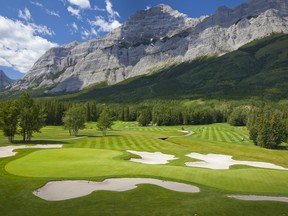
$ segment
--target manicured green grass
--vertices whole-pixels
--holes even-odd
[[[52,143],[64,143],[64,149],[30,149],[16,150],[20,153],[13,157],[0,159],[0,215],[101,215],[233,215],[287,215],[288,209],[287,203],[241,201],[228,198],[225,195],[234,194],[252,194],[288,196],[288,171],[255,168],[246,166],[234,166],[229,170],[215,170],[187,167],[183,166],[185,162],[194,160],[184,155],[192,152],[228,154],[233,155],[234,159],[270,162],[281,166],[288,167],[288,150],[271,150],[263,149],[253,145],[248,139],[248,131],[242,127],[232,127],[226,124],[215,124],[207,126],[184,126],[186,130],[192,130],[196,133],[191,136],[170,138],[164,141],[157,138],[184,134],[179,131],[182,126],[162,127],[140,127],[134,122],[116,122],[107,137],[102,137],[100,132],[96,130],[96,123],[87,123],[87,129],[80,131],[79,136],[88,136],[75,140],[69,140],[68,132],[61,127],[54,127],[50,126],[43,129],[42,133],[35,136],[35,142]],[[32,191],[52,180],[83,179],[98,181],[112,177],[146,177],[183,182],[199,186],[202,192],[196,194],[180,193],[171,191],[152,185],[141,185],[136,189],[125,192],[111,192],[103,191],[95,192],[85,197],[56,202],[50,202],[39,199],[33,195]],[[140,151],[160,152],[174,155],[179,158],[165,165],[148,165],[135,163],[124,160],[132,156],[124,151],[129,149]],[[9,145],[0,134],[0,146]]]
[[[85,149],[69,148],[71,149],[39,150],[24,157],[9,163],[5,168],[11,174],[29,177],[57,177],[55,178],[96,177],[147,176],[152,176],[158,178],[165,178],[174,179],[178,181],[186,181],[220,189],[229,192],[239,192],[244,193],[248,190],[249,192],[280,193],[288,193],[288,172],[268,169],[259,169],[243,167],[240,169],[232,169],[227,171],[193,168],[189,168],[182,166],[160,165],[148,165],[130,162],[123,160],[123,157],[116,159],[122,153],[115,151],[107,150]],[[268,176],[275,176],[275,180],[270,181]]]

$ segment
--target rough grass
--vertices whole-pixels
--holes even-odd
[[[215,124],[207,126],[188,126],[184,129],[196,131],[194,135],[187,137],[170,138],[165,141],[158,139],[159,137],[181,135],[181,126],[165,127],[140,127],[134,122],[116,122],[107,137],[102,137],[100,132],[96,130],[96,123],[87,123],[87,129],[80,131],[79,136],[89,136],[76,140],[68,140],[68,132],[61,127],[47,127],[38,135],[33,138],[40,142],[55,143],[62,141],[64,145],[64,149],[30,149],[16,150],[20,153],[13,157],[0,159],[0,204],[1,215],[129,215],[252,215],[285,215],[288,211],[287,203],[242,201],[226,198],[226,194],[254,194],[288,196],[288,172],[268,169],[262,169],[245,166],[234,166],[229,170],[215,170],[187,167],[183,166],[184,162],[193,160],[184,155],[192,152],[228,154],[233,155],[234,159],[262,161],[288,167],[288,150],[268,150],[254,146],[247,138],[248,134],[245,128],[239,127],[232,127],[226,124]],[[152,185],[141,185],[136,189],[125,192],[113,192],[101,191],[93,193],[85,197],[57,202],[46,202],[32,195],[32,191],[51,180],[84,179],[97,181],[112,177],[130,177],[149,177],[189,183],[200,187],[201,192],[197,194],[180,193],[171,191]],[[132,156],[124,151],[128,149],[142,151],[160,151],[164,153],[176,155],[179,159],[172,161],[166,165],[148,165],[135,163],[124,160]],[[0,135],[0,145],[8,145],[4,138]],[[245,136],[245,141],[240,140]]]

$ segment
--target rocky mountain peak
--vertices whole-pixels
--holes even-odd
[[[164,4],[160,4],[156,6],[149,9],[143,10],[138,11],[133,15],[125,22],[121,28],[121,38],[126,41],[137,43],[137,42],[142,41],[161,38],[166,36],[171,35],[177,31],[187,28],[189,19],[187,15],[183,14],[176,10],[174,10],[169,6]]]
[[[0,80],[5,79],[9,79],[4,72],[5,71],[0,70]]]
[[[201,30],[211,27],[215,26],[228,27],[239,22],[242,19],[256,17],[268,10],[273,9],[279,11],[281,16],[288,16],[288,0],[248,0],[247,2],[240,5],[234,8],[231,8],[224,6],[219,7],[217,11],[213,15],[209,17],[200,24],[197,28]]]
[[[159,10],[160,8],[161,11],[172,12],[174,11],[170,6],[162,3],[160,4],[159,4],[151,8],[145,10]]]
[[[181,62],[190,61],[201,56],[210,55],[220,55],[230,52],[255,39],[264,37],[276,32],[288,33],[288,0],[250,0],[234,8],[222,6],[212,16],[192,19],[164,4],[160,4],[148,9],[138,11],[127,20],[124,24],[102,38],[98,38],[81,43],[75,42],[59,47],[52,48],[41,57],[24,77],[13,84],[12,89],[44,89],[51,93],[78,91],[91,85],[103,82],[113,85],[129,78],[145,74],[157,68]]]
[[[275,9],[279,11],[283,15],[287,15],[288,13],[288,1],[286,0],[247,0],[249,1],[245,4],[242,4],[251,10],[255,10],[257,12],[262,12],[269,9]],[[240,6],[239,6],[240,8],[242,7]]]
[[[68,49],[72,49],[81,43],[77,41],[73,41],[73,42],[66,44],[63,46],[61,47]]]

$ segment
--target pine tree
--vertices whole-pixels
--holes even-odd
[[[151,114],[149,110],[142,110],[140,113],[140,114],[137,120],[140,126],[148,126],[150,124],[151,120]]]
[[[274,110],[269,107],[266,107],[259,110],[254,110],[250,115],[247,127],[249,131],[250,135],[250,139],[253,140],[254,144],[265,148],[273,148],[271,149],[277,148],[278,145],[286,139],[286,126],[284,121],[283,120],[283,113],[278,110]]]

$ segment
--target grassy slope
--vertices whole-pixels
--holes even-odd
[[[118,123],[114,126],[115,130],[110,132],[108,137],[103,138],[95,130],[95,123],[89,123],[86,130],[82,131],[81,135],[91,135],[90,137],[77,140],[61,140],[67,138],[60,127],[48,127],[43,129],[43,133],[36,136],[36,141],[44,137],[54,143],[60,140],[65,143],[65,148],[57,150],[37,150],[33,149],[17,150],[19,154],[14,157],[0,159],[0,189],[1,187],[0,202],[6,205],[0,205],[1,215],[49,215],[192,215],[231,215],[231,211],[235,215],[284,215],[288,210],[287,204],[275,202],[259,202],[239,201],[226,198],[226,194],[237,193],[251,193],[288,196],[288,173],[284,171],[252,168],[245,166],[236,166],[227,171],[192,168],[183,166],[183,162],[193,160],[183,155],[192,152],[232,154],[236,159],[247,160],[265,161],[288,167],[288,152],[283,150],[267,150],[256,147],[246,140],[242,142],[240,138],[248,136],[245,128],[239,128],[231,127],[225,124],[216,124],[208,126],[189,126],[197,133],[191,137],[175,138],[163,141],[156,138],[159,137],[173,135],[181,135],[178,131],[181,127],[153,127],[141,128],[132,123]],[[187,182],[200,186],[201,190],[200,194],[190,194],[173,192],[152,185],[143,185],[134,190],[122,193],[110,192],[97,192],[85,197],[59,202],[47,202],[33,196],[31,191],[51,180],[60,179],[83,179],[100,180],[107,177],[116,177],[119,176],[147,176]],[[176,155],[181,159],[173,161],[167,165],[148,165],[132,163],[122,159],[129,156],[122,151],[128,149],[143,151],[159,151]],[[8,144],[0,136],[0,145]],[[63,135],[55,137],[56,131]],[[17,175],[26,175],[35,177],[22,177]],[[16,174],[7,173],[6,169]]]
[[[288,86],[287,82],[288,78],[288,63],[287,59],[288,55],[288,35],[281,35],[277,34],[248,44],[238,50],[217,58],[202,58],[189,63],[182,64],[163,69],[154,74],[130,79],[116,85],[107,87],[102,85],[87,89],[75,94],[62,97],[71,100],[86,100],[95,99],[99,101],[128,102],[133,102],[155,98],[169,99],[200,98],[237,99],[255,97],[269,99],[280,99],[287,98],[288,92]]]

